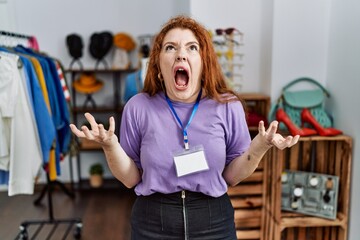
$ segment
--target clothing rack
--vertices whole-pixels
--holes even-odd
[[[59,224],[68,224],[68,227],[64,234],[63,239],[65,239],[75,224],[75,230],[73,234],[75,239],[80,239],[81,237],[82,222],[80,218],[64,219],[56,219],[54,218],[52,197],[52,193],[55,185],[59,186],[70,198],[75,198],[75,194],[71,191],[69,191],[63,183],[57,180],[50,180],[49,174],[47,171],[46,176],[47,181],[45,186],[42,190],[39,197],[34,201],[34,205],[40,205],[42,199],[47,192],[48,205],[49,215],[49,219],[45,220],[26,220],[21,223],[19,228],[20,230],[19,234],[17,235],[15,239],[19,239],[26,240],[30,237],[28,233],[27,228],[31,225],[38,225],[38,227],[31,238],[31,239],[35,239],[40,232],[44,225],[53,225],[52,229],[49,233],[46,239],[50,239],[50,238],[54,233]],[[4,31],[0,31],[0,36],[23,39],[34,40],[35,38],[32,36],[12,32]],[[36,39],[35,46],[38,47]]]
[[[0,31],[0,35],[7,36],[11,37],[20,38],[30,39],[32,36],[22,34],[10,32],[4,31]]]
[[[68,224],[68,226],[62,238],[62,239],[66,239],[70,232],[73,226],[75,225],[75,230],[73,234],[75,239],[81,239],[82,222],[80,218],[62,219],[55,219],[54,217],[53,210],[52,193],[54,189],[55,183],[57,184],[61,182],[50,181],[49,176],[47,172],[47,184],[46,186],[48,202],[49,210],[49,220],[27,220],[22,222],[19,227],[20,231],[16,239],[21,240],[28,240],[30,236],[29,235],[27,229],[30,225],[36,225],[38,226],[36,230],[33,234],[30,239],[35,239],[41,231],[45,225],[51,225],[53,226],[45,239],[50,239],[56,230],[59,224]],[[40,197],[34,201],[34,204],[38,206]],[[42,191],[42,198],[44,195],[44,191]]]
[[[38,48],[38,44],[35,37],[33,36],[22,34],[12,32],[4,31],[0,31],[0,36],[3,36],[5,39],[6,41],[6,38],[11,38],[13,40],[14,38],[21,39],[25,39],[29,41],[29,42],[33,41],[33,43],[36,47],[37,48]]]

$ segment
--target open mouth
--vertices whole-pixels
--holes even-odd
[[[189,80],[189,77],[187,71],[183,68],[177,68],[175,72],[175,83],[177,88],[182,89],[186,88],[188,84]]]

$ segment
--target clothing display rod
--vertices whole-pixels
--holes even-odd
[[[82,222],[80,218],[62,219],[55,219],[54,217],[53,208],[52,193],[56,184],[70,197],[74,198],[75,196],[73,192],[68,190],[63,183],[59,181],[50,179],[49,171],[46,171],[46,184],[41,193],[39,197],[34,201],[34,205],[40,205],[40,200],[44,197],[46,192],[47,192],[48,203],[49,219],[43,220],[26,220],[21,223],[19,227],[20,231],[15,239],[21,239],[25,240],[30,239],[35,239],[39,234],[44,225],[51,225],[53,226],[51,230],[48,234],[47,239],[50,239],[59,225],[60,224],[69,224],[65,232],[64,231],[63,239],[67,239],[66,238],[73,227],[75,226],[74,233],[75,239],[80,239],[81,237]],[[8,36],[10,38],[13,44],[14,39],[25,39],[29,40],[29,45],[33,50],[38,50],[38,45],[35,37],[22,34],[4,31],[0,31],[0,40],[3,39],[7,40]],[[30,225],[34,225],[38,226],[34,232],[32,232],[32,236],[29,236],[27,229]],[[4,44],[0,42],[0,45]]]
[[[33,36],[30,36],[22,34],[10,32],[4,31],[0,31],[0,35],[12,37],[19,38],[23,38],[28,39],[32,37]]]

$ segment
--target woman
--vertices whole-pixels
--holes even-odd
[[[108,164],[114,176],[130,188],[135,186],[135,192],[138,196],[133,207],[131,224],[132,228],[132,239],[236,239],[233,208],[226,192],[228,185],[234,186],[253,173],[266,151],[273,146],[282,149],[296,144],[300,136],[284,138],[276,133],[278,124],[275,120],[270,124],[269,129],[265,131],[264,122],[259,122],[259,134],[251,141],[242,104],[238,96],[227,87],[207,30],[193,19],[184,16],[180,16],[169,20],[155,38],[144,86],[143,92],[131,98],[124,107],[120,131],[120,145],[114,131],[115,127],[114,118],[110,118],[110,126],[107,131],[88,113],[84,114],[91,126],[91,131],[84,125],[80,130],[71,124],[72,131],[79,137],[90,139],[101,144],[106,156]]]

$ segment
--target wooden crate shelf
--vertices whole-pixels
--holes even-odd
[[[264,164],[265,163],[261,162],[255,172],[238,185],[233,187],[229,187],[228,192],[232,204],[234,208],[234,212],[235,226],[237,230],[237,239],[255,239],[260,240],[262,235],[262,227],[264,212],[263,201],[264,203],[264,187],[265,189],[264,180]]]
[[[264,234],[268,240],[276,240],[285,239],[289,240],[302,239],[327,240],[347,240],[348,230],[349,197],[350,189],[351,170],[352,154],[352,139],[347,136],[325,137],[314,136],[316,137],[304,137],[300,139],[299,143],[291,148],[282,151],[274,148],[269,151],[266,155],[264,161],[269,170],[266,177],[266,186],[264,204],[265,209]],[[335,220],[331,220],[319,217],[309,216],[302,214],[281,211],[281,175],[284,169],[313,172],[338,176],[339,182],[337,209],[337,216]],[[312,158],[312,148],[316,149],[315,154],[315,158]]]
[[[267,116],[268,113],[270,108],[270,97],[266,95],[259,93],[241,93],[240,96],[245,102],[249,111],[253,111],[261,115]]]
[[[233,187],[229,187],[228,193],[235,211],[234,215],[236,230],[237,228],[237,239],[246,240],[252,239],[261,240],[268,240],[263,237],[263,231],[265,210],[264,206],[265,192],[265,188],[264,179],[266,175],[267,165],[262,161],[254,173],[238,185]],[[260,93],[241,93],[240,96],[246,105],[247,111],[256,113],[262,116],[267,117],[270,106],[270,97]],[[249,126],[250,133],[253,138],[258,133],[258,127],[253,127]]]
[[[270,97],[266,95],[259,93],[241,93],[240,96],[244,102],[245,103],[247,112],[249,115],[254,113],[260,116],[267,118],[270,108]],[[253,138],[258,132],[258,128],[257,124],[255,125],[251,125],[250,123],[249,127],[250,133]]]

